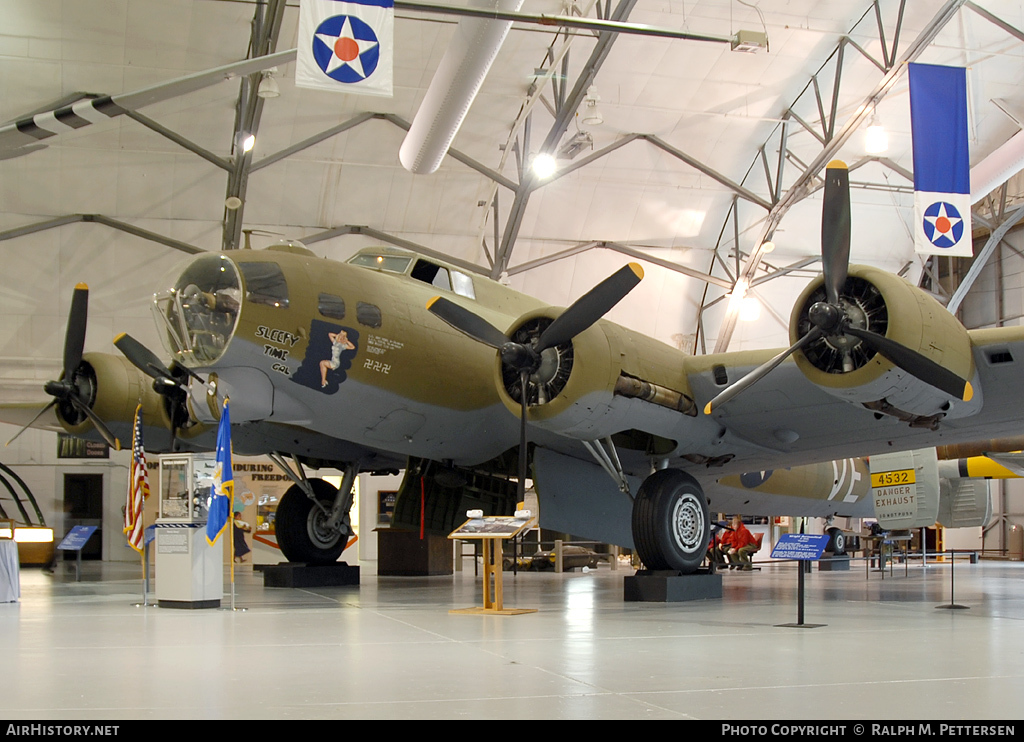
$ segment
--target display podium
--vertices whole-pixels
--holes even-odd
[[[448,613],[456,614],[495,615],[517,615],[537,612],[537,609],[505,609],[503,602],[502,541],[513,538],[534,525],[534,521],[530,516],[506,516],[472,517],[447,537],[451,539],[482,540],[483,557],[483,606],[463,609],[452,609]]]
[[[160,456],[159,495],[159,516],[155,524],[156,562],[156,598],[159,607],[193,609],[220,607],[224,590],[223,545],[219,542],[211,548],[206,540],[207,507],[215,464],[213,455],[188,455]]]

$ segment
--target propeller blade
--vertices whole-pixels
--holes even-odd
[[[597,285],[570,306],[543,331],[535,349],[537,353],[567,342],[591,326],[621,300],[642,280],[644,273],[642,267],[636,263],[630,263]]]
[[[758,381],[779,365],[795,351],[802,348],[822,336],[822,332],[815,326],[791,347],[778,354],[728,387],[707,403],[704,409],[705,415],[710,415],[712,411],[734,398]]]
[[[122,333],[114,341],[115,346],[135,366],[149,376],[155,379],[162,378],[174,379],[172,373],[155,354],[138,341],[126,333]]]
[[[847,277],[850,254],[851,215],[849,185],[849,174],[845,162],[834,160],[826,167],[821,236],[823,269],[827,299],[830,304],[838,305],[840,293]]]
[[[958,399],[969,401],[973,395],[973,389],[970,383],[932,360],[901,344],[877,333],[854,327],[845,327],[844,332],[860,339],[866,344],[895,364],[915,377]]]
[[[504,334],[488,322],[469,310],[442,297],[438,296],[431,299],[427,304],[428,311],[469,337],[495,349],[501,349],[509,340]]]
[[[67,398],[73,406],[84,414],[93,424],[97,430],[108,444],[115,450],[121,450],[121,445],[119,441],[111,432],[100,418],[91,409],[87,404],[80,400],[77,396],[72,395]]]
[[[80,283],[75,286],[66,331],[64,349],[64,379],[71,379],[82,360],[88,316],[88,286],[84,283]]]
[[[525,483],[527,472],[527,412],[528,408],[527,395],[527,388],[529,371],[521,368],[520,372],[521,390],[521,416],[517,495],[517,503],[525,502]]]
[[[55,399],[48,404],[26,425],[17,432],[4,446],[8,446],[16,440],[24,431],[28,429],[41,417],[57,404],[59,400]]]

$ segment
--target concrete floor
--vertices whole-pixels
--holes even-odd
[[[962,561],[955,568],[955,599],[965,610],[936,609],[950,602],[950,565],[898,567],[884,578],[856,566],[849,572],[811,573],[806,580],[805,621],[821,628],[782,628],[797,619],[797,573],[793,564],[772,566],[758,573],[725,573],[723,600],[671,604],[623,603],[622,580],[629,570],[505,575],[505,607],[538,608],[538,613],[513,616],[452,615],[448,610],[482,604],[481,584],[471,569],[453,576],[421,578],[375,577],[375,564],[364,564],[359,588],[296,589],[264,588],[260,574],[241,568],[236,575],[236,605],[246,611],[142,608],[138,566],[86,562],[81,582],[75,583],[73,563],[52,577],[30,568],[21,571],[21,601],[0,606],[0,718],[9,720],[180,719],[461,719],[635,719],[802,720],[1013,719],[1024,696],[1024,563]]]

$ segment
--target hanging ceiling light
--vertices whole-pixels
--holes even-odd
[[[603,123],[603,116],[598,107],[598,103],[601,99],[596,90],[596,86],[593,85],[589,86],[583,104],[583,110],[581,118],[583,124],[594,126],[599,125]]]
[[[257,92],[257,96],[264,99],[271,98],[275,98],[280,96],[280,91],[278,83],[274,78],[274,74],[278,71],[276,67],[271,67],[261,73],[261,80]]]
[[[887,151],[888,147],[888,138],[887,133],[882,125],[878,121],[876,109],[873,109],[868,128],[866,129],[864,141],[865,151],[870,154],[881,154]]]
[[[555,173],[557,169],[557,162],[554,156],[548,153],[541,153],[535,154],[532,160],[531,167],[534,173],[538,178],[545,179],[549,177]]]

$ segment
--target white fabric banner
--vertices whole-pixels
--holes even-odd
[[[944,193],[916,191],[914,208],[915,230],[915,248],[917,253],[961,257],[973,257],[973,246],[971,224],[971,194]]]
[[[394,12],[392,0],[301,0],[299,21],[296,86],[368,95],[392,97],[393,73]]]

